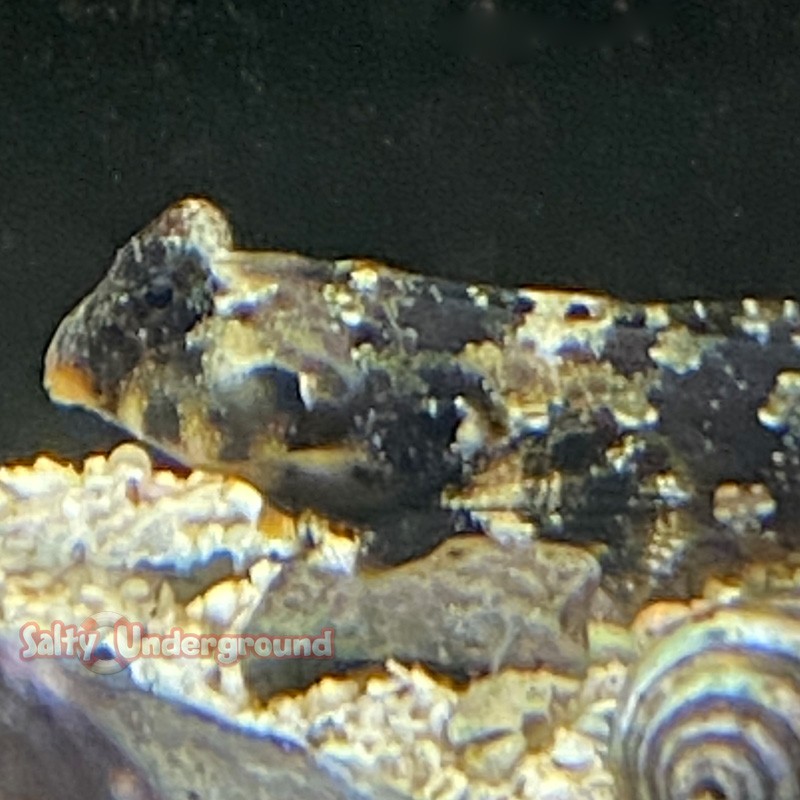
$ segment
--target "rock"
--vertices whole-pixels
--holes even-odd
[[[248,687],[265,697],[280,691],[305,686],[322,675],[349,669],[356,665],[380,664],[389,658],[408,663],[420,663],[460,680],[510,667],[549,668],[567,675],[581,675],[587,667],[587,617],[589,601],[599,582],[599,568],[591,554],[565,545],[538,542],[511,547],[501,545],[483,536],[466,536],[449,540],[428,556],[386,572],[339,575],[323,574],[302,562],[287,565],[248,624],[249,632],[279,636],[319,634],[325,628],[333,628],[335,639],[335,661],[284,659],[251,659],[244,665]]]

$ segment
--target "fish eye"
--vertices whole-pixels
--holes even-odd
[[[173,296],[173,289],[171,285],[164,283],[157,283],[147,289],[145,293],[144,300],[148,306],[159,309],[167,307],[172,302]]]

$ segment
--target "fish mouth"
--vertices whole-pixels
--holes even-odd
[[[86,367],[72,361],[63,359],[60,354],[55,340],[48,349],[45,355],[43,377],[43,385],[50,398],[55,402],[64,405],[96,408],[98,404],[98,398],[93,375]]]

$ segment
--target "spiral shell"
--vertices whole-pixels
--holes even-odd
[[[621,788],[621,797],[640,800],[795,800],[800,797],[800,619],[772,608],[720,606],[684,623],[647,651],[630,676],[620,700],[610,751]]]

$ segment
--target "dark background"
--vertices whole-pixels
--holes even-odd
[[[800,294],[800,2],[737,0],[698,2],[447,0],[196,0],[5,0],[0,12],[0,460],[28,457],[44,449],[71,457],[115,441],[119,435],[83,413],[51,407],[40,387],[41,355],[60,317],[103,275],[117,246],[170,202],[192,192],[209,196],[229,210],[242,245],[304,250],[319,255],[367,254],[428,272],[473,280],[593,287],[636,298]]]

